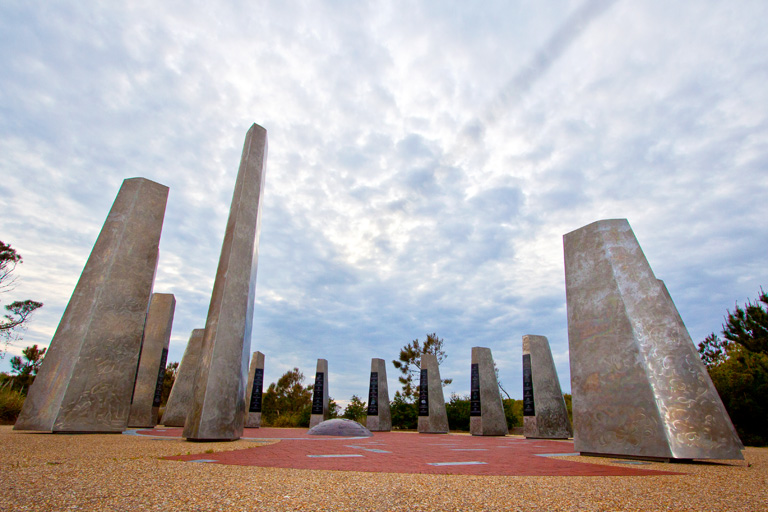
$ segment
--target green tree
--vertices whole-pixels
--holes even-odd
[[[0,361],[4,358],[7,352],[7,348],[10,343],[22,339],[20,332],[23,328],[26,321],[33,312],[43,306],[43,303],[31,300],[15,301],[5,306],[6,313],[0,321],[0,339],[4,345],[0,355]],[[23,262],[22,257],[10,245],[0,241],[0,292],[4,293],[13,289],[15,278],[12,274],[18,264]]]
[[[343,413],[342,417],[348,419],[364,424],[367,416],[366,402],[363,402],[357,395],[353,395],[349,403]]]
[[[724,340],[712,332],[698,346],[700,355],[731,419],[744,444],[759,446],[768,445],[768,433],[764,427],[768,422],[768,312],[764,306],[768,306],[768,298],[762,288],[758,300],[753,303],[749,300],[743,308],[737,304],[734,312],[728,311],[722,331]]]
[[[175,382],[178,370],[179,362],[169,362],[166,367],[163,379],[163,388],[161,398],[161,407],[166,405],[172,388]]]
[[[439,366],[447,357],[443,349],[444,344],[444,340],[438,337],[435,333],[427,334],[426,339],[423,344],[417,339],[406,345],[401,349],[398,360],[393,360],[393,365],[403,374],[398,378],[403,387],[403,398],[408,401],[415,401],[418,395],[419,386],[416,382],[420,379],[420,362],[422,353],[427,353],[435,355]],[[442,379],[443,386],[450,384],[453,379]]]
[[[41,365],[47,348],[39,349],[37,345],[27,347],[22,351],[23,357],[15,356],[10,360],[11,372],[15,374],[12,378],[12,382],[11,387],[25,394],[32,383]]]
[[[508,429],[524,425],[523,424],[523,401],[509,398],[502,400]]]
[[[297,367],[281,375],[276,383],[271,383],[263,397],[263,407],[262,420],[266,426],[296,427],[303,423],[303,416],[307,415],[306,422],[308,426],[313,386],[303,386],[304,375]]]
[[[418,415],[417,404],[413,401],[408,401],[404,395],[400,391],[396,391],[393,400],[390,404],[390,408],[392,420],[392,425],[393,429],[416,429],[418,425]]]
[[[469,431],[470,427],[470,396],[461,396],[453,392],[449,400],[445,405],[448,420],[449,430],[454,431]]]
[[[563,394],[564,401],[566,406],[567,414],[568,414],[569,422],[573,425],[572,403],[572,395],[570,394]]]

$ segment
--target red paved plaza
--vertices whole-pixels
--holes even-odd
[[[200,453],[166,458],[170,460],[268,467],[373,472],[480,475],[557,476],[644,476],[677,474],[672,472],[649,470],[629,464],[625,467],[612,466],[564,460],[556,455],[574,454],[573,441],[529,440],[519,437],[478,437],[462,434],[420,434],[409,432],[384,432],[365,438],[309,436],[306,429],[257,428],[244,430],[243,439],[280,439],[276,444],[216,453],[205,453],[205,443],[190,444],[191,449]],[[180,437],[182,432],[180,428],[139,429],[136,434],[149,436]]]

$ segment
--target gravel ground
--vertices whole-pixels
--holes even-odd
[[[642,477],[515,477],[399,474],[277,469],[160,460],[164,456],[240,449],[260,444],[253,441],[196,444],[177,439],[154,439],[123,435],[57,435],[13,432],[10,426],[0,426],[0,490],[0,510],[58,511],[63,510],[188,510],[192,511],[225,510],[431,510],[697,510],[768,511],[768,448],[747,448],[744,461],[668,465],[655,463],[642,468],[680,471],[685,475]],[[581,462],[611,464],[610,459],[570,457]]]

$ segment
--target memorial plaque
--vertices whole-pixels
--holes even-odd
[[[168,350],[167,348],[163,348],[161,358],[156,384],[153,402],[153,407],[158,407],[161,405],[164,380],[167,360]]]
[[[530,354],[523,354],[523,416],[535,416],[533,385],[531,363],[531,358]]]
[[[420,390],[419,397],[418,416],[429,416],[429,404],[428,381],[428,369],[422,369],[420,376]]]
[[[372,416],[378,416],[378,372],[371,372],[370,377],[369,393],[368,402],[368,408],[367,415]]]
[[[313,398],[311,414],[317,414],[322,415],[324,411],[324,389],[324,372],[317,372],[314,385]]]
[[[479,369],[479,365],[475,363],[476,364],[471,364],[471,382],[470,405],[470,416],[481,416],[480,380]]]
[[[249,413],[258,413],[262,412],[263,375],[263,368],[255,368],[250,404],[249,405]]]

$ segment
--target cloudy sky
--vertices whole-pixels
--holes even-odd
[[[455,380],[446,392],[468,393],[470,347],[490,346],[510,395],[522,397],[521,336],[528,333],[548,336],[564,390],[570,390],[562,235],[601,218],[628,218],[657,276],[665,281],[695,341],[720,328],[726,309],[755,296],[767,281],[768,245],[768,5],[763,0],[716,2],[554,0],[501,2],[287,2],[36,2],[4,0],[0,7],[0,237],[24,256],[16,289],[0,297],[3,304],[28,297],[45,303],[9,355],[30,344],[48,345],[123,178],[142,176],[170,187],[155,291],[176,294],[177,304],[169,360],[179,362],[191,330],[204,325],[244,136],[253,121],[268,129],[269,151],[263,209],[252,349],[266,353],[266,382],[297,365],[311,381],[317,357],[329,359],[331,395],[341,402],[356,394],[366,397],[370,358],[395,359],[402,345],[435,331],[445,342],[447,357],[441,373]],[[388,364],[390,392],[398,388],[395,368]]]

